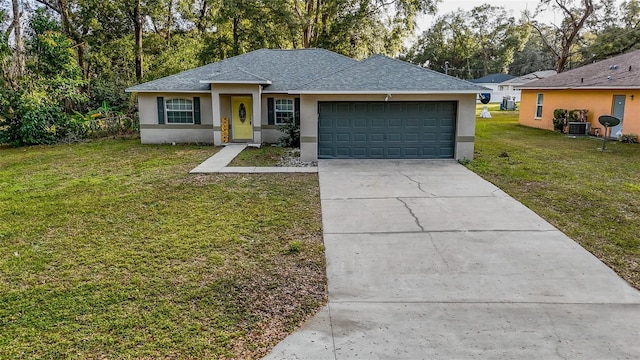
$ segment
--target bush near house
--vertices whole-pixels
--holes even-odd
[[[585,109],[576,109],[572,110],[562,109],[554,109],[554,119],[553,117],[554,130],[562,133],[566,133],[566,129],[570,122],[587,122],[589,110]]]

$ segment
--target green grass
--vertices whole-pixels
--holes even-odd
[[[477,119],[475,159],[466,166],[496,185],[543,217],[603,261],[636,288],[640,288],[640,145],[608,142],[606,151],[601,151],[602,141],[590,138],[571,138],[551,131],[529,128],[518,125],[518,113],[493,111],[491,119]]]
[[[312,174],[284,175],[191,175],[187,172],[218,150],[204,146],[144,146],[137,141],[100,141],[82,144],[23,148],[0,148],[0,359],[81,358],[258,358],[327,301],[317,176]]]
[[[290,149],[276,146],[264,146],[259,148],[247,147],[228,165],[231,166],[245,167],[250,166],[271,167],[276,166],[281,158],[285,156]]]

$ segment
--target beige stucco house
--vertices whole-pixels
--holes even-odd
[[[195,142],[222,145],[228,142],[273,143],[282,135],[277,126],[292,120],[299,121],[301,134],[301,158],[307,161],[322,158],[442,158],[471,159],[473,155],[475,124],[475,100],[478,92],[488,92],[486,88],[401,61],[378,55],[359,61],[323,49],[275,50],[262,49],[132,87],[126,90],[138,94],[141,136],[141,143]]]

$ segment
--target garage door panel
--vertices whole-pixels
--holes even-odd
[[[453,158],[455,144],[456,102],[328,102],[319,104],[318,139],[318,158]]]
[[[367,140],[367,134],[365,133],[354,133],[353,140],[355,142],[366,142]]]
[[[407,143],[415,143],[419,141],[419,137],[417,133],[405,133],[404,136],[404,142]]]
[[[402,133],[388,133],[387,136],[387,141],[390,142],[402,142]]]
[[[368,124],[367,126],[368,122],[367,119],[363,118],[356,118],[352,120],[353,122],[353,127],[356,128],[367,128]]]
[[[393,128],[399,128],[403,126],[403,120],[399,118],[392,118],[388,119],[388,127]]]
[[[348,133],[340,133],[336,134],[336,142],[341,142],[350,143],[351,141],[351,135]]]

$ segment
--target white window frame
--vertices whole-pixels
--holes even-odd
[[[283,125],[288,123],[280,120],[285,117],[284,116],[289,115],[292,121],[296,120],[295,119],[295,112],[296,112],[294,99],[286,98],[280,98],[278,99],[274,99],[274,125]],[[291,104],[285,104],[288,106],[290,105],[291,109],[284,109],[280,108],[280,110],[278,105],[282,105],[282,102],[286,102]],[[278,117],[279,114],[283,114],[283,116]]]
[[[195,122],[194,101],[193,98],[185,97],[178,98],[171,98],[165,99],[164,109],[165,113],[165,123],[175,125],[193,125]],[[171,122],[169,116],[169,112],[191,112],[191,122]],[[174,100],[181,100],[188,101],[191,106],[191,110],[185,109],[169,109],[169,102]]]
[[[543,108],[544,94],[542,93],[538,93],[536,99],[536,108],[535,119],[541,119],[542,117]]]

